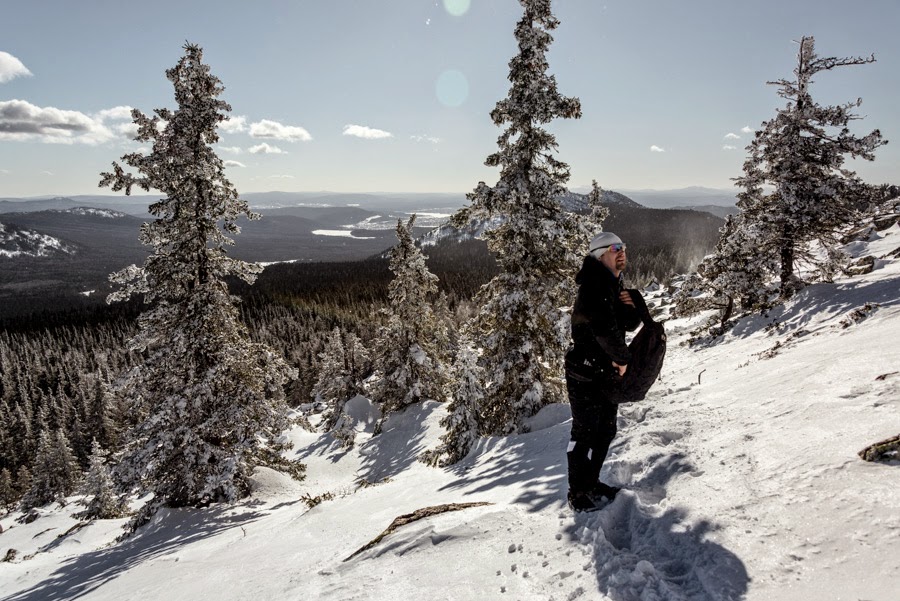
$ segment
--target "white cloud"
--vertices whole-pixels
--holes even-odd
[[[4,51],[0,51],[0,83],[5,83],[19,77],[23,77],[32,76],[32,74],[18,58]]]
[[[279,175],[273,175],[269,176],[269,179],[295,179],[295,176],[291,175],[283,174]]]
[[[247,166],[246,165],[238,161],[234,160],[227,160],[223,162],[226,167],[237,167],[244,168]]]
[[[730,132],[724,136],[724,139],[729,140],[737,140],[741,138],[740,136],[734,133]]]
[[[218,149],[224,152],[232,154],[242,154],[243,150],[239,147],[235,146],[229,147],[223,146],[219,146]]]
[[[117,106],[109,109],[104,109],[95,114],[94,116],[101,121],[111,120],[116,121],[124,120],[131,121],[133,108],[129,106]]]
[[[342,134],[346,136],[352,136],[365,139],[381,139],[394,137],[391,133],[383,130],[371,128],[366,126],[351,124],[349,124],[344,126]]]
[[[217,127],[225,133],[238,133],[246,131],[246,117],[242,116],[231,116],[228,120],[220,123]]]
[[[410,139],[416,142],[428,142],[433,144],[437,144],[441,142],[441,139],[436,137],[425,135],[411,135]]]
[[[280,148],[270,145],[266,143],[262,143],[258,145],[253,146],[248,149],[251,154],[288,154]]]
[[[117,133],[122,136],[130,140],[134,140],[134,139],[138,134],[138,128],[137,124],[133,123],[121,123],[112,125],[112,129]]]
[[[259,138],[265,138],[289,141],[308,141],[312,140],[312,136],[304,128],[296,126],[289,126],[270,120],[261,120],[250,125],[249,132],[252,137]]]
[[[21,141],[35,140],[48,143],[61,143],[65,144],[80,143],[95,145],[115,139],[115,133],[101,121],[80,112],[60,109],[53,107],[40,107],[23,100],[0,101],[0,140]]]
[[[11,171],[10,171],[6,169],[0,169],[0,175],[6,175],[11,174]]]
[[[656,145],[651,145],[650,150],[651,152],[664,153],[665,149]]]
[[[754,130],[748,126],[743,126],[740,131],[745,134],[754,133]]]
[[[725,144],[727,145],[723,145],[722,149],[727,151],[731,150],[735,150],[738,148],[735,146]]]
[[[50,171],[46,170],[42,170],[39,174],[53,177],[54,175],[54,173]]]
[[[104,109],[91,116],[120,136],[130,140],[134,140],[138,133],[138,127],[133,121],[132,113],[133,108],[129,106],[118,106],[108,109]]]

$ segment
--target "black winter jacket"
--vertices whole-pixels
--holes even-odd
[[[571,317],[571,330],[574,346],[567,355],[567,368],[575,367],[575,371],[588,376],[592,372],[594,376],[611,376],[616,373],[612,363],[627,365],[631,360],[631,354],[625,341],[625,332],[634,330],[642,323],[639,311],[619,300],[619,293],[624,289],[621,278],[616,278],[610,270],[594,257],[587,255],[575,280],[579,287]],[[628,289],[637,304],[640,292]]]

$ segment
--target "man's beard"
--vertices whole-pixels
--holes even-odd
[[[626,266],[627,262],[625,258],[620,258],[616,260],[616,268],[620,271],[624,271]]]

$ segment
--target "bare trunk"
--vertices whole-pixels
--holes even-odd
[[[720,321],[720,326],[724,327],[733,314],[734,308],[734,298],[729,296],[727,304],[723,309]]]
[[[780,293],[783,298],[788,298],[792,295],[796,288],[795,282],[796,278],[794,274],[794,247],[793,232],[791,228],[786,228],[783,233],[781,242],[780,255],[781,268],[780,271]]]

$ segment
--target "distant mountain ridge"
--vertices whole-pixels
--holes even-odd
[[[27,311],[33,301],[80,294],[97,289],[96,299],[111,290],[107,275],[132,263],[142,264],[149,251],[137,240],[141,225],[149,219],[145,207],[159,196],[129,197],[127,206],[116,204],[122,197],[62,197],[0,202],[0,221],[8,231],[29,231],[34,236],[49,236],[70,252],[42,255],[32,246],[22,255],[23,242],[7,242],[8,256],[0,256],[0,305],[4,305],[4,312]],[[413,234],[431,248],[428,255],[452,267],[459,261],[490,259],[481,237],[483,226],[457,233],[445,223],[455,210],[450,195],[427,195],[436,204],[430,205],[417,195],[400,198],[402,206],[372,206],[389,201],[389,196],[372,196],[365,207],[362,202],[343,205],[309,202],[300,205],[254,208],[264,216],[259,221],[237,220],[242,231],[227,253],[237,258],[258,262],[351,262],[381,255],[396,243],[393,229],[398,219],[406,220],[412,211],[418,214]],[[723,220],[702,211],[659,210],[645,207],[619,192],[605,191],[602,202],[611,209],[603,228],[617,232],[638,254],[659,256],[658,261],[666,261],[668,257],[701,256],[713,246]],[[588,207],[586,195],[570,192],[560,199],[565,210],[584,212]],[[252,201],[272,203],[299,199],[296,195],[269,193]],[[363,201],[361,195],[304,195],[306,201],[325,198]],[[470,250],[452,248],[465,239],[472,240]],[[12,213],[7,209],[43,207],[49,208]],[[86,207],[91,198],[108,201]]]
[[[672,207],[673,210],[689,210],[707,212],[723,219],[730,215],[734,215],[738,213],[738,208],[734,206],[730,207],[717,205],[695,205],[691,206],[680,206]]]
[[[264,192],[240,194],[253,210],[274,210],[292,207],[354,207],[377,212],[388,212],[392,211],[413,212],[424,209],[442,208],[455,210],[465,205],[467,201],[464,194],[424,193],[343,193],[321,192]],[[138,194],[129,196],[99,195],[84,195],[20,198],[8,197],[0,199],[0,214],[14,212],[31,212],[56,209],[62,210],[81,206],[108,209],[143,217],[148,216],[147,208],[161,198],[162,194]]]
[[[664,223],[667,230],[672,231],[672,223],[679,223],[683,221],[699,222],[695,234],[701,238],[707,238],[711,229],[717,232],[722,222],[718,219],[711,220],[698,215],[689,215],[696,212],[674,210],[669,214],[657,209],[648,208],[636,202],[624,194],[609,190],[604,190],[601,197],[601,204],[610,209],[610,215],[603,225],[604,229],[615,231],[621,235],[629,237],[632,243],[647,244],[652,241],[652,236],[646,238],[642,233],[646,228],[640,227],[641,215],[646,219],[656,222]],[[455,240],[459,241],[482,237],[489,224],[496,224],[498,220],[472,222],[468,227],[459,230],[448,223],[427,233],[421,240],[422,246],[432,246],[444,240]],[[589,209],[588,195],[570,191],[560,197],[561,206],[566,211],[576,213],[586,213]],[[659,232],[660,240],[666,240],[670,237],[664,232]],[[691,229],[678,226],[678,231]]]
[[[652,208],[671,208],[715,205],[713,206],[732,207],[736,204],[736,192],[729,189],[715,189],[695,186],[671,190],[620,190],[627,196],[640,204]]]
[[[343,193],[323,191],[317,192],[253,192],[241,194],[254,210],[274,210],[291,207],[355,207],[376,212],[394,211],[413,212],[428,208],[459,209],[468,203],[464,193]],[[717,189],[694,186],[680,189],[666,190],[641,189],[637,190],[604,190],[606,203],[631,202],[651,208],[718,207],[733,207],[736,202],[735,192],[727,189]],[[0,198],[0,213],[13,212],[25,212],[86,206],[111,209],[134,215],[145,216],[149,205],[161,198],[161,194],[139,194],[130,196],[98,195],[82,195],[22,198]],[[564,203],[569,199],[577,204],[590,190],[584,187],[571,189],[563,198]]]

